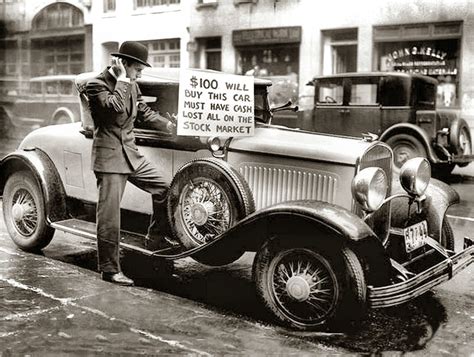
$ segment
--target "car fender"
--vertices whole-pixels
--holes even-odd
[[[26,170],[32,173],[40,187],[43,195],[45,206],[45,212],[48,224],[66,218],[67,214],[65,197],[66,197],[65,191],[59,174],[51,159],[42,151],[38,149],[29,149],[27,150],[18,150],[11,153],[4,157],[0,162],[0,194],[3,194],[5,184],[9,176],[14,172],[22,170]]]
[[[405,227],[407,220],[407,216],[414,217],[420,217],[427,220],[429,230],[434,239],[439,241],[442,228],[442,224],[447,210],[453,204],[459,203],[460,199],[459,194],[451,187],[445,183],[437,179],[431,178],[430,182],[425,192],[426,199],[422,203],[422,210],[420,214],[416,215],[416,204],[411,205],[409,214],[407,208],[407,198],[395,199],[391,202],[392,214],[392,226],[399,227]],[[401,186],[399,180],[392,180],[392,194],[406,193]]]
[[[179,256],[166,258],[173,259],[189,256],[195,256],[211,254],[217,254],[224,249],[244,248],[249,251],[258,251],[266,240],[273,239],[278,236],[284,239],[292,239],[295,235],[302,236],[307,236],[310,242],[313,240],[319,244],[350,245],[361,260],[365,269],[367,278],[371,285],[378,286],[387,282],[390,275],[390,260],[386,253],[382,243],[368,225],[358,216],[339,206],[320,201],[307,200],[291,201],[270,206],[251,214],[211,242],[188,251]]]
[[[386,141],[390,137],[397,134],[410,134],[417,138],[424,146],[427,152],[428,158],[431,162],[435,163],[439,162],[439,158],[433,149],[431,145],[431,139],[426,132],[426,131],[416,125],[409,123],[400,123],[392,126],[382,133],[379,139],[381,141]]]
[[[50,124],[54,124],[56,120],[56,117],[60,114],[65,114],[72,120],[71,123],[76,121],[75,118],[74,114],[69,108],[65,107],[60,107],[56,109],[51,117]]]

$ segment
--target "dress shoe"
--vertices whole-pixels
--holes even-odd
[[[179,246],[179,243],[178,243],[172,239],[166,236],[160,236],[153,238],[152,238],[147,235],[145,239],[145,248],[148,250],[153,251],[157,251],[162,250],[167,248],[171,248]]]
[[[134,284],[133,280],[132,280],[125,276],[122,272],[114,273],[109,273],[103,272],[102,274],[102,278],[105,282],[106,281],[120,285],[126,286],[130,286]]]

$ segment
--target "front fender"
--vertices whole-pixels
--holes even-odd
[[[392,126],[388,129],[380,136],[379,141],[386,141],[390,137],[397,134],[406,134],[408,133],[416,137],[424,146],[427,152],[428,158],[431,162],[436,163],[440,161],[437,155],[433,149],[431,143],[431,139],[428,135],[425,130],[416,125],[409,123],[400,123]]]
[[[5,184],[9,176],[13,173],[21,170],[25,170],[29,172],[34,176],[42,191],[45,205],[46,216],[49,223],[64,219],[67,217],[66,209],[65,192],[61,179],[57,170],[50,158],[42,151],[38,149],[33,149],[29,150],[18,150],[5,156],[0,162],[0,194],[3,194]]]
[[[443,222],[447,209],[454,204],[459,203],[460,199],[459,194],[451,187],[445,183],[436,179],[431,178],[429,185],[425,193],[426,199],[423,203],[421,216],[427,220],[430,233],[434,239],[439,241]],[[392,226],[397,227],[405,227],[410,217],[416,217],[416,205],[413,205],[408,212],[407,205],[407,199],[401,199],[396,199],[391,202],[392,212]],[[401,186],[399,180],[394,179],[392,182],[392,194],[402,193],[406,193]]]
[[[351,246],[363,263],[365,268],[368,282],[372,285],[377,286],[387,283],[390,275],[390,261],[381,242],[372,230],[361,218],[341,207],[321,201],[303,200],[277,204],[255,212],[239,222],[233,227],[212,242],[193,251],[189,255],[197,255],[218,254],[223,249],[244,249],[248,251],[258,251],[264,242],[277,236],[286,239],[291,239],[296,236],[303,236],[308,237],[309,242],[316,242],[320,244],[330,244],[338,246],[346,244]]]

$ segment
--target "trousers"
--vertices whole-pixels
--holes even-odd
[[[169,186],[163,179],[156,168],[145,159],[144,162],[133,172],[129,174],[95,172],[99,196],[96,213],[98,268],[100,272],[109,273],[117,273],[121,271],[119,257],[120,228],[121,224],[120,204],[124,191],[127,180],[137,187],[151,194],[153,203],[153,212],[148,230],[148,236],[153,237],[160,233],[164,233],[167,229],[166,208],[166,199]]]

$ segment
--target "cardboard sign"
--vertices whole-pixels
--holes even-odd
[[[243,76],[194,70],[181,70],[180,78],[177,134],[185,136],[250,136],[254,134],[254,78],[250,76]]]

